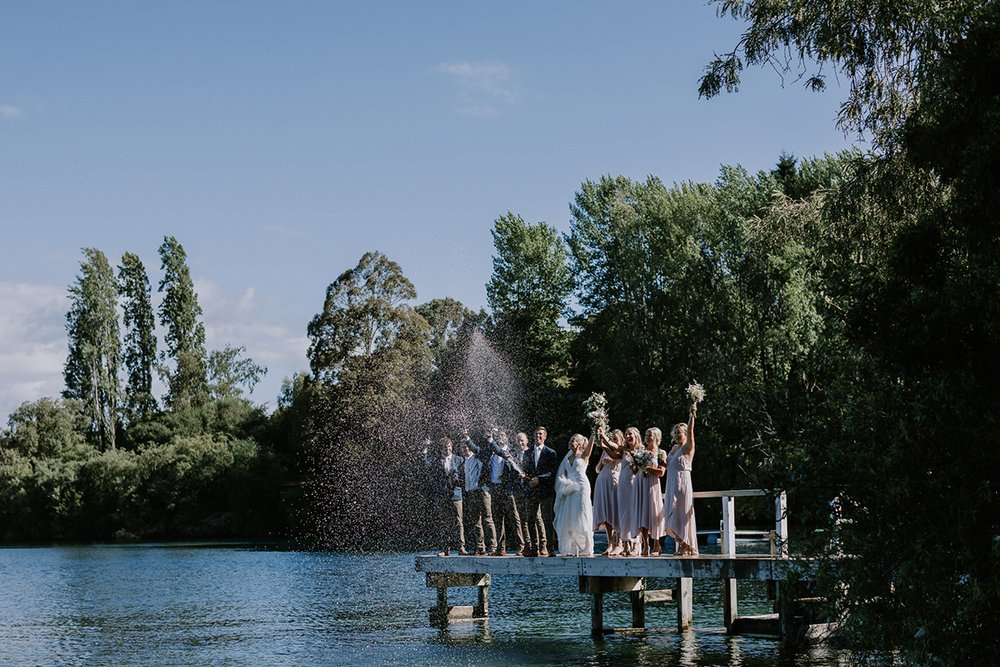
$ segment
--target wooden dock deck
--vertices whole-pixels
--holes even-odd
[[[722,553],[718,555],[625,557],[590,556],[586,557],[561,555],[550,557],[421,555],[415,558],[415,569],[426,574],[426,586],[437,589],[437,604],[430,609],[431,623],[444,626],[453,621],[487,619],[489,612],[488,588],[494,575],[522,577],[576,577],[580,593],[591,595],[592,636],[601,638],[606,632],[603,621],[603,594],[613,592],[629,592],[632,610],[632,628],[645,628],[645,604],[673,601],[677,606],[677,629],[682,632],[691,626],[693,607],[693,579],[719,580],[722,591],[723,614],[727,632],[770,633],[789,641],[801,634],[802,621],[796,619],[796,586],[811,579],[813,560],[788,556],[787,506],[784,492],[752,489],[695,493],[696,498],[721,498],[723,503],[723,521],[720,544]],[[771,496],[775,506],[775,530],[770,554],[736,554],[734,497]],[[737,580],[770,581],[776,613],[765,617],[738,617]],[[477,604],[469,606],[448,606],[448,588],[474,585],[478,591]],[[647,579],[675,580],[672,589],[648,590]]]

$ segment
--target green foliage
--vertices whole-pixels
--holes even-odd
[[[486,287],[488,302],[492,311],[490,337],[523,374],[527,405],[532,406],[536,414],[526,416],[533,420],[558,409],[556,395],[568,382],[570,332],[560,322],[569,313],[567,301],[572,292],[573,278],[568,265],[566,246],[556,230],[547,223],[527,224],[521,217],[509,212],[494,221],[493,238],[496,253],[493,260],[493,273]]]
[[[840,121],[843,127],[874,132],[877,137],[897,127],[906,117],[915,98],[922,68],[947,55],[949,47],[966,31],[969,17],[980,3],[975,0],[952,0],[930,3],[919,0],[794,0],[787,2],[773,2],[765,0],[712,0],[720,16],[729,16],[748,25],[732,51],[716,56],[708,66],[700,82],[700,95],[707,97],[738,90],[743,70],[749,66],[770,66],[785,76],[804,81],[806,86],[815,90],[825,89],[828,67],[847,79],[850,94],[840,110]]]
[[[248,392],[252,392],[254,387],[266,373],[267,369],[257,364],[251,359],[245,356],[246,352],[245,346],[235,347],[227,344],[223,350],[215,350],[210,353],[207,361],[209,383],[208,387],[210,396],[217,399],[242,397],[242,391],[241,386],[246,388]]]
[[[113,272],[104,254],[93,248],[83,248],[85,258],[81,262],[81,272],[76,281],[69,289],[71,304],[66,325],[69,349],[64,369],[65,389],[63,397],[77,399],[84,403],[91,420],[91,431],[102,448],[114,448],[117,426],[117,416],[120,391],[118,373],[121,351],[116,301],[118,293]]]
[[[165,328],[165,356],[174,359],[173,371],[165,371],[169,389],[165,402],[172,409],[182,409],[203,402],[207,396],[205,337],[204,325],[198,320],[202,313],[190,274],[184,249],[174,237],[165,237],[159,249],[163,274],[157,290],[165,295],[159,307],[160,322]]]
[[[151,303],[151,290],[147,273],[140,259],[134,254],[125,252],[118,270],[118,288],[123,301],[123,321],[126,330],[122,360],[126,373],[126,384],[122,407],[126,423],[131,423],[151,415],[157,409],[157,402],[152,393],[152,375],[156,365],[155,319]]]

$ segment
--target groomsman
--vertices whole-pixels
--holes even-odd
[[[515,458],[521,469],[519,486],[516,497],[521,521],[522,532],[525,542],[525,547],[516,555],[523,556],[532,551],[537,552],[537,545],[533,544],[529,523],[529,502],[530,488],[528,484],[528,479],[524,473],[531,450],[529,436],[523,432],[519,432],[516,437]]]
[[[430,475],[431,493],[435,509],[435,524],[442,549],[439,556],[449,556],[451,545],[456,545],[458,555],[466,555],[463,519],[463,460],[453,453],[453,442],[446,437],[439,440],[439,456],[432,456],[427,452],[432,442],[429,438],[425,440],[423,453],[424,461]]]
[[[488,465],[490,454],[475,444],[465,429],[462,443],[464,450],[464,478],[463,497],[465,504],[466,521],[472,522],[469,527],[475,527],[477,544],[475,555],[484,555],[495,552],[497,548],[496,533],[492,513],[492,506],[490,490]],[[484,465],[480,452],[485,453],[487,465]]]
[[[517,545],[517,551],[519,555],[523,554],[525,544],[521,526],[518,498],[521,494],[520,474],[517,469],[519,465],[513,455],[506,432],[500,431],[496,442],[491,435],[490,441],[495,449],[491,457],[490,482],[494,520],[498,538],[497,548],[492,554],[496,556],[505,556],[508,537]]]
[[[558,547],[557,538],[553,524],[555,491],[554,486],[557,460],[555,451],[545,445],[548,430],[543,426],[538,426],[534,434],[535,438],[534,444],[527,454],[524,469],[528,482],[528,519],[533,549],[525,555],[554,556]]]

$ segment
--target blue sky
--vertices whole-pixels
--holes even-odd
[[[749,73],[739,94],[698,100],[696,82],[713,54],[734,46],[742,27],[701,2],[256,2],[40,2],[6,3],[0,23],[0,215],[4,253],[0,272],[0,421],[23,401],[61,392],[66,288],[78,274],[81,247],[99,247],[115,265],[126,250],[141,256],[155,285],[161,275],[156,251],[164,235],[173,235],[185,246],[204,312],[209,348],[240,344],[270,371],[251,398],[273,406],[283,377],[307,368],[305,324],[322,306],[325,287],[369,250],[380,250],[399,264],[418,290],[418,303],[449,295],[476,309],[486,306],[485,286],[492,269],[492,222],[506,210],[568,230],[569,204],[582,182],[608,173],[640,179],[653,174],[668,182],[715,180],[722,163],[768,170],[782,151],[808,157],[852,144],[834,125],[845,92],[833,80],[827,93],[814,94],[766,69]]]

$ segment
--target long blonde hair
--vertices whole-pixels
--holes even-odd
[[[676,424],[672,427],[670,435],[672,444],[679,444],[679,433],[683,430],[685,433],[687,430],[687,424],[682,422]]]
[[[641,435],[639,431],[636,427],[633,426],[626,429],[626,435],[630,433],[633,434],[633,440],[636,445],[636,448],[642,447],[643,443]],[[626,448],[628,447],[627,444],[628,441],[626,439]]]

